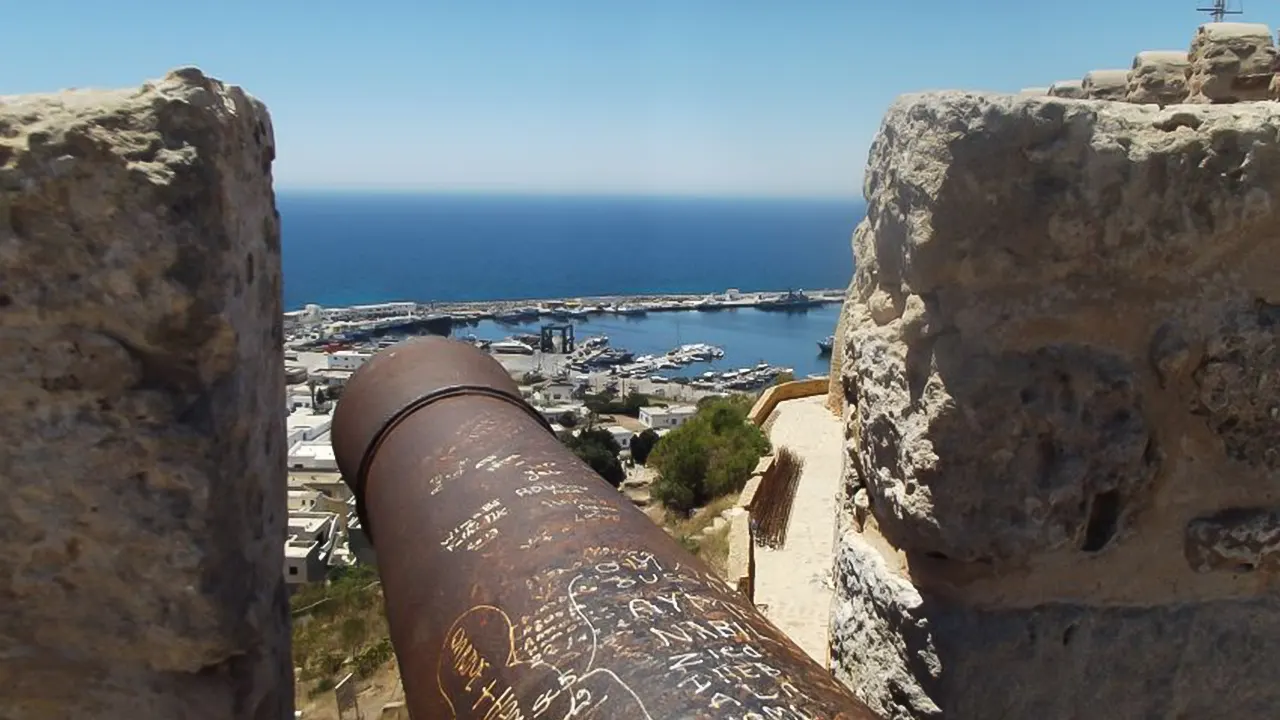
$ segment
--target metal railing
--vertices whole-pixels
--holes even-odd
[[[739,594],[562,446],[539,415],[521,400],[516,385],[496,361],[471,346],[439,337],[406,342],[378,353],[354,375],[335,414],[332,437],[339,465],[355,494],[364,527],[375,543],[390,629],[410,713],[417,718],[662,720],[678,718],[809,718],[873,720],[875,716]]]

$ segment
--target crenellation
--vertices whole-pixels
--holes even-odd
[[[1267,716],[1280,696],[1263,656],[1280,648],[1280,601],[1274,594],[1280,544],[1275,484],[1280,468],[1280,356],[1280,234],[1275,229],[1280,186],[1280,106],[1267,102],[1165,104],[1073,99],[1059,92],[1046,97],[947,92],[905,96],[891,107],[870,153],[867,175],[868,214],[852,238],[857,265],[835,346],[844,349],[830,388],[842,396],[847,440],[830,641],[834,672],[884,718],[1080,717],[1088,700],[1108,707],[1108,718]],[[1141,56],[1135,65],[1178,62],[1174,55]],[[1203,685],[1179,682],[1190,673],[1210,679]]]
[[[284,426],[277,404],[283,390],[279,226],[269,173],[275,145],[266,107],[242,91],[186,67],[138,90],[73,92],[0,98],[0,218],[0,377],[7,390],[0,394],[0,477],[9,490],[0,501],[0,522],[7,528],[0,566],[6,610],[0,622],[0,683],[10,690],[0,698],[0,716],[27,719],[82,717],[282,718],[292,713],[289,628],[280,549],[284,539]]]

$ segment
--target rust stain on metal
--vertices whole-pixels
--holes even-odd
[[[520,398],[514,383],[497,362],[468,345],[433,337],[405,343],[375,356],[353,377],[333,420],[333,441],[339,465],[356,492],[376,546],[392,636],[411,714],[423,718],[658,720],[688,718],[872,720],[876,717],[727,584],[564,448]]]

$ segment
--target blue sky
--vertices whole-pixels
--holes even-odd
[[[1186,48],[1201,18],[1195,0],[1080,0],[1053,2],[923,0],[875,3],[856,0],[477,0],[441,1],[223,0],[207,3],[118,0],[5,2],[0,59],[0,94],[136,85],[173,67],[193,64],[264,99],[272,111],[278,146],[276,187],[577,193],[581,192],[761,196],[858,196],[867,149],[886,106],[900,93],[941,88],[1011,90],[1079,76],[1091,69],[1127,67],[1138,50]],[[1266,23],[1265,4],[1240,19]]]

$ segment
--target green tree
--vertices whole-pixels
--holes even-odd
[[[618,457],[621,448],[610,432],[597,428],[587,428],[575,434],[565,432],[561,436],[562,442],[576,455],[585,462],[613,487],[618,487],[625,478],[625,472]]]
[[[635,462],[639,464],[644,465],[652,450],[660,439],[659,435],[652,429],[646,429],[631,440],[630,447],[632,457]]]
[[[587,408],[594,413],[601,415],[611,415],[616,414],[637,417],[641,408],[651,404],[650,400],[646,395],[632,390],[623,398],[619,399],[615,393],[606,392],[586,396],[584,401]]]
[[[741,489],[762,455],[768,451],[770,444],[759,428],[745,421],[751,404],[749,397],[714,398],[701,404],[696,415],[683,425],[667,434],[651,451],[646,462],[660,474],[651,491],[654,497],[670,509],[687,513],[715,498]]]

